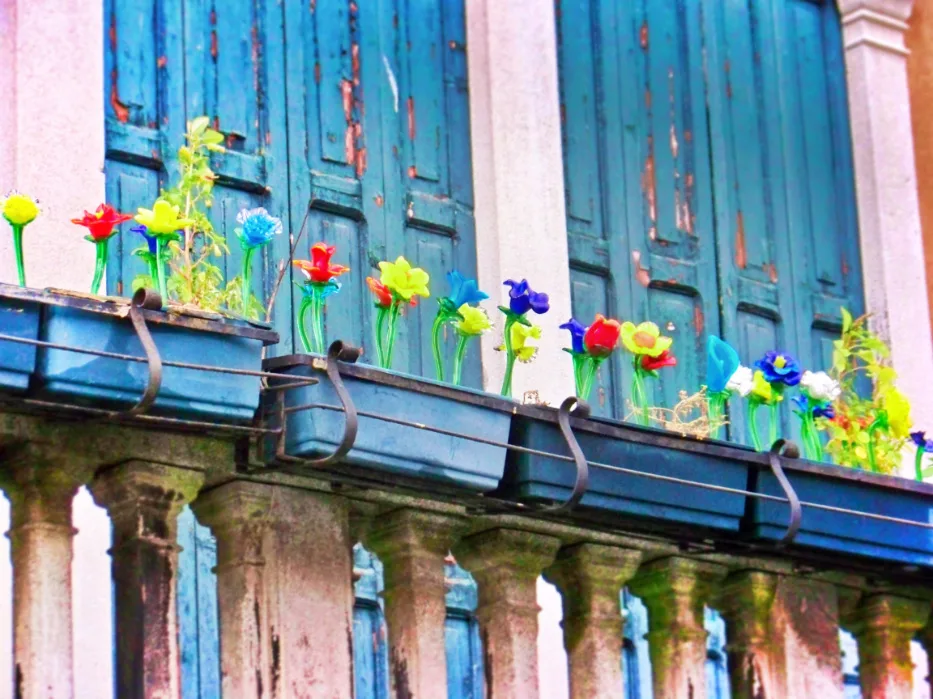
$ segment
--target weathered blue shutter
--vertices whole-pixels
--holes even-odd
[[[707,607],[704,611],[704,624],[708,633],[707,642],[706,681],[708,699],[727,699],[731,696],[727,663],[726,646],[726,632],[725,623],[719,612]]]
[[[683,0],[679,2],[588,0],[559,0],[558,27],[567,214],[574,313],[587,323],[598,309],[635,321],[651,318],[674,337],[679,366],[663,373],[654,401],[672,405],[680,388],[693,392],[704,380],[704,336],[717,332],[738,347],[746,364],[771,348],[795,351],[807,367],[818,369],[828,366],[831,336],[839,331],[839,305],[861,310],[860,268],[839,17],[831,0]],[[603,372],[597,406],[603,414],[624,415],[630,372],[626,357]],[[743,436],[742,414],[730,416]]]
[[[354,586],[355,598],[353,617],[353,666],[355,677],[355,699],[389,699],[389,674],[386,624],[383,615],[380,596],[383,588],[382,566],[378,559],[360,545],[355,545],[353,553],[353,575],[358,578]]]

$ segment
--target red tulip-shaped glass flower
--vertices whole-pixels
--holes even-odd
[[[101,203],[93,214],[85,211],[83,218],[71,220],[74,224],[83,226],[88,229],[89,234],[85,239],[96,244],[97,248],[95,271],[90,293],[97,294],[103,279],[107,261],[107,244],[109,240],[115,233],[115,227],[123,222],[132,219],[131,215],[122,214],[106,203]]]
[[[608,357],[618,343],[620,334],[620,324],[617,320],[607,319],[602,314],[597,314],[594,321],[584,334],[583,343],[586,350],[590,355],[602,359]]]
[[[324,243],[317,243],[311,247],[311,261],[297,260],[293,262],[308,278],[311,282],[320,283],[326,283],[339,276],[349,271],[349,267],[330,263],[330,259],[336,251],[335,246],[329,246]]]

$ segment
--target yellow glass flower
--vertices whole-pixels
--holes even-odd
[[[511,325],[511,339],[512,349],[517,359],[522,362],[526,363],[531,361],[534,357],[538,348],[527,343],[532,339],[537,340],[541,338],[542,331],[541,327],[533,325],[528,326],[518,323]]]
[[[398,297],[407,302],[411,300],[414,295],[422,296],[427,298],[430,294],[428,288],[429,276],[427,272],[420,268],[414,268],[403,256],[399,256],[394,263],[383,261],[379,263],[381,274],[381,282]]]
[[[907,398],[898,390],[893,388],[886,392],[882,399],[882,408],[887,414],[888,428],[892,436],[898,439],[906,439],[909,435],[911,426],[910,409],[910,404]]]
[[[40,211],[37,202],[32,198],[26,195],[14,192],[4,199],[1,209],[3,217],[12,225],[17,226],[24,226],[32,222],[38,215]]]
[[[455,328],[461,335],[468,336],[478,336],[492,328],[492,324],[486,312],[480,308],[464,304],[459,307],[458,311],[463,318],[453,324]]]
[[[193,224],[194,220],[179,218],[179,207],[172,205],[164,199],[157,199],[152,210],[139,207],[135,220],[139,223],[146,226],[150,235],[168,235]]]
[[[783,400],[783,396],[774,391],[771,385],[766,379],[762,370],[756,370],[753,376],[753,384],[750,396],[762,403],[769,404]]]
[[[645,355],[656,358],[671,348],[673,340],[671,337],[662,336],[659,328],[654,322],[643,322],[636,326],[634,323],[627,321],[622,324],[620,338],[623,345],[629,352],[638,355]]]

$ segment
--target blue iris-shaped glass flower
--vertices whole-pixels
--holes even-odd
[[[831,403],[827,402],[813,402],[811,405],[811,400],[806,396],[797,396],[792,399],[799,407],[804,414],[811,410],[814,418],[820,418],[833,419],[835,416],[835,412]]]
[[[911,439],[918,448],[922,448],[926,452],[933,452],[933,439],[926,439],[925,432],[923,431],[917,431],[910,433]]]
[[[478,285],[475,279],[465,279],[459,271],[454,270],[447,273],[447,277],[451,291],[448,297],[454,309],[458,309],[465,304],[475,304],[480,302],[489,298],[488,294],[478,289]]]
[[[146,240],[150,254],[155,255],[157,251],[156,242],[157,244],[156,237],[148,234],[148,228],[144,225],[139,225],[130,229],[132,232],[140,234]]]
[[[272,216],[262,206],[254,209],[243,209],[237,215],[236,220],[241,226],[236,232],[244,249],[255,248],[266,244],[271,241],[274,236],[282,233],[282,223],[280,219]]]
[[[792,387],[799,384],[802,374],[801,367],[795,358],[788,354],[775,351],[768,351],[763,358],[755,362],[755,367],[763,372],[765,380],[772,384],[779,383]]]
[[[549,309],[549,299],[547,294],[535,292],[531,289],[526,279],[522,279],[520,283],[513,280],[505,280],[504,285],[510,286],[510,308],[511,312],[517,315],[525,315],[530,309],[537,314],[546,313]]]
[[[584,341],[584,337],[587,328],[576,320],[575,318],[571,318],[569,321],[559,326],[562,329],[568,330],[571,334],[572,350],[574,354],[581,354],[585,353]]]
[[[720,393],[726,390],[728,382],[740,365],[739,355],[733,347],[719,338],[711,335],[707,341],[707,389],[709,393]]]

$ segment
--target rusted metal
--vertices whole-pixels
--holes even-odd
[[[779,439],[772,446],[769,452],[769,462],[772,473],[781,486],[785,494],[790,510],[788,525],[784,535],[779,541],[779,545],[786,545],[792,543],[800,527],[802,515],[800,500],[791,484],[784,473],[781,462],[781,457],[797,459],[800,454],[798,447],[794,444],[783,439]]]
[[[743,215],[740,210],[736,215],[735,250],[735,264],[738,269],[743,270],[747,267],[748,257],[746,247],[746,240]]]

